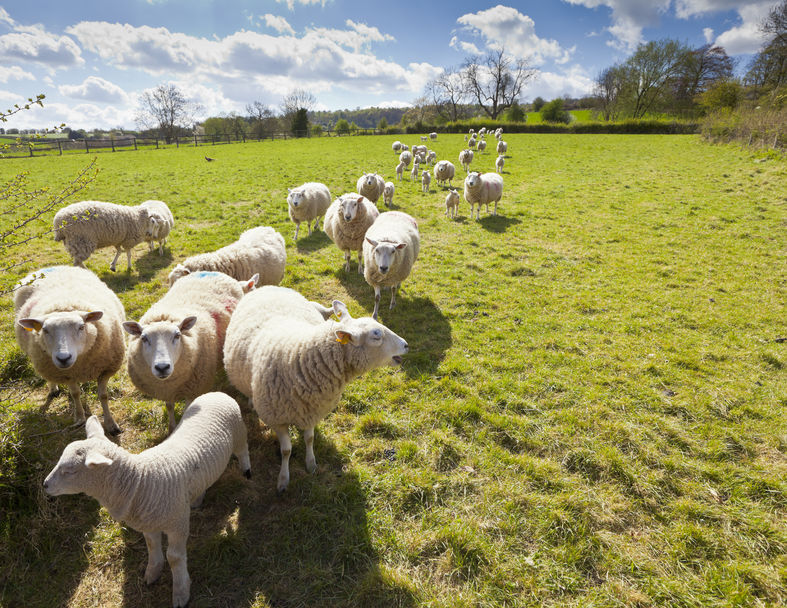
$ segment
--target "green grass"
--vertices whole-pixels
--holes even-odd
[[[593,120],[593,110],[573,110],[569,112],[574,118],[576,122],[589,122]],[[543,122],[540,112],[528,112],[526,122],[528,124],[542,124]]]
[[[392,312],[383,305],[380,319],[412,345],[402,370],[380,369],[348,385],[338,409],[319,426],[315,445],[319,471],[305,474],[302,439],[295,440],[290,487],[282,498],[274,494],[279,462],[275,437],[247,410],[254,478],[247,483],[233,463],[193,514],[189,553],[193,606],[777,606],[787,601],[787,374],[785,295],[787,175],[783,161],[736,148],[706,146],[695,136],[509,135],[501,216],[470,220],[463,200],[458,222],[443,217],[444,190],[397,181],[396,207],[417,217],[422,237],[421,255]],[[110,250],[97,251],[86,263],[120,294],[129,318],[137,318],[164,292],[167,269],[184,256],[222,246],[252,225],[273,224],[287,239],[288,267],[283,283],[322,303],[341,298],[355,315],[371,313],[374,293],[357,274],[342,271],[343,257],[321,231],[294,244],[285,205],[286,187],[310,180],[324,181],[335,195],[352,190],[360,173],[376,170],[391,180],[396,162],[390,136],[284,141],[98,155],[102,173],[83,197],[132,204],[151,197],[167,201],[178,221],[166,257],[137,248],[133,273],[109,273]],[[65,431],[71,416],[64,396],[55,401],[47,417],[37,413],[45,391],[14,343],[10,301],[0,306],[1,385],[33,392],[0,413],[1,606],[168,606],[171,592],[169,571],[150,589],[141,580],[147,552],[141,535],[111,520],[95,501],[83,496],[45,498],[40,484],[68,442],[81,437],[81,431]],[[124,432],[121,444],[135,452],[160,442],[167,430],[163,405],[137,394],[124,371],[110,383],[111,407]],[[64,184],[87,160],[76,155],[0,161],[4,176],[26,168],[39,184]],[[46,238],[25,252],[35,260],[26,269],[69,261],[62,247]],[[463,135],[442,135],[430,147],[455,163]],[[476,155],[473,168],[491,170],[495,154]],[[98,411],[93,386],[86,401]]]

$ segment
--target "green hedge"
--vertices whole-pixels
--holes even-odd
[[[405,132],[409,134],[423,134],[432,131],[448,133],[467,133],[471,127],[477,131],[479,127],[484,126],[493,131],[498,127],[502,127],[505,133],[569,133],[582,134],[586,133],[607,134],[693,134],[699,132],[699,124],[694,122],[651,120],[635,120],[632,119],[614,122],[574,122],[570,124],[540,123],[536,124],[521,123],[491,122],[487,125],[461,122],[447,124],[439,126],[423,126],[419,129],[415,126],[406,127]]]

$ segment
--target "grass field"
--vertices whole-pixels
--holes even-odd
[[[693,136],[510,135],[500,216],[471,220],[463,200],[458,221],[445,219],[442,187],[423,194],[418,183],[398,182],[394,206],[417,217],[422,237],[421,255],[392,312],[381,305],[381,321],[407,340],[412,348],[401,370],[380,369],[348,385],[338,409],[317,428],[317,474],[304,472],[302,438],[294,440],[290,487],[281,498],[275,492],[279,461],[275,435],[246,410],[254,478],[246,482],[234,461],[192,515],[188,568],[193,579],[191,606],[777,606],[787,601],[787,358],[786,277],[787,176],[784,161],[733,147],[709,147]],[[391,180],[396,162],[389,136],[279,141],[215,147],[207,164],[199,147],[98,155],[101,174],[83,197],[131,204],[154,197],[169,203],[177,222],[164,257],[138,246],[132,273],[109,273],[110,249],[97,252],[86,263],[120,295],[129,318],[136,319],[164,292],[168,268],[182,257],[224,245],[248,227],[269,223],[287,240],[288,267],[283,284],[325,304],[338,297],[354,315],[371,314],[374,292],[355,271],[344,273],[342,255],[321,231],[294,244],[286,210],[286,187],[313,180],[326,182],[334,196],[352,189],[361,172],[377,171]],[[0,302],[1,385],[33,390],[31,397],[0,411],[0,605],[7,607],[169,606],[171,571],[149,589],[141,579],[147,553],[142,535],[111,520],[95,501],[84,496],[46,498],[40,484],[68,442],[83,437],[83,430],[63,431],[72,420],[66,397],[57,398],[46,417],[37,412],[46,391],[14,344],[10,300]],[[136,452],[163,440],[167,426],[163,405],[137,394],[125,370],[110,382],[110,400],[126,448]],[[34,184],[62,185],[86,163],[85,155],[0,161],[0,175],[29,170]],[[63,248],[48,237],[27,247],[34,262],[18,272],[69,260]],[[441,134],[433,149],[456,164],[463,136]],[[472,167],[491,171],[496,154],[477,154]],[[98,412],[94,385],[87,390],[87,403]]]

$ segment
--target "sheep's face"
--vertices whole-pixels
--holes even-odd
[[[406,247],[406,243],[400,243],[378,242],[367,237],[366,240],[373,248],[373,258],[376,266],[381,274],[387,274],[395,261],[397,253]]]
[[[67,369],[73,366],[80,355],[91,348],[98,334],[98,330],[95,324],[103,315],[102,311],[83,312],[79,311],[53,313],[39,319],[31,318],[21,319],[17,322],[26,330],[36,332],[43,348],[51,357],[53,365],[60,369]]]
[[[165,221],[161,215],[153,213],[149,215],[148,224],[146,231],[146,236],[156,238],[159,236],[159,232]]]
[[[48,475],[43,483],[43,487],[47,494],[54,496],[84,492],[94,485],[94,473],[111,465],[113,461],[105,454],[108,441],[96,416],[91,416],[86,423],[87,439],[73,442],[66,446],[57,464]]]
[[[143,326],[136,322],[131,321],[123,323],[124,330],[139,340],[136,345],[133,341],[131,347],[141,348],[144,360],[150,367],[150,371],[154,378],[165,380],[172,375],[183,350],[183,336],[193,327],[197,320],[195,316],[186,317],[179,325],[168,321],[156,322]]]
[[[429,182],[431,178],[429,171],[425,170],[424,170],[422,174],[422,177],[424,181]]]
[[[288,190],[288,194],[287,201],[290,206],[296,208],[300,205],[304,197],[303,191],[299,190]]]
[[[366,317],[355,319],[351,317],[346,307],[342,302],[335,300],[333,304],[334,312],[340,321],[334,333],[337,341],[349,348],[356,348],[363,349],[369,369],[389,365],[395,366],[402,364],[402,356],[410,350],[406,341],[386,327],[370,317]]]
[[[362,204],[363,197],[353,197],[351,198],[342,198],[340,204],[340,211],[346,222],[352,222],[357,216],[359,205]]]
[[[181,264],[177,264],[168,276],[168,280],[170,288],[179,278],[190,274],[190,270]]]
[[[392,196],[395,190],[395,186],[393,184],[389,183],[387,185],[386,183],[384,190],[384,194],[387,196]]]
[[[465,184],[471,189],[476,187],[476,185],[480,183],[480,174],[477,172],[472,172],[468,174],[465,180]]]
[[[365,187],[370,188],[374,188],[376,185],[376,175],[372,173],[373,174],[364,174],[363,179],[363,183]]]

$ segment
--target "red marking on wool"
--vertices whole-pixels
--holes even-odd
[[[222,321],[222,317],[221,313],[215,311],[210,313],[210,315],[214,321],[216,327],[216,331],[220,349],[223,348],[224,341],[225,337],[225,331],[226,329]]]
[[[237,300],[233,298],[228,298],[230,299],[225,300],[224,304],[225,306],[225,310],[230,314],[232,314],[237,306],[238,300]]]

